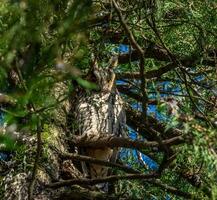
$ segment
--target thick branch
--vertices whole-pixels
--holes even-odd
[[[103,148],[108,147],[113,148],[117,147],[130,148],[141,150],[148,147],[158,147],[163,145],[167,145],[170,146],[179,144],[183,142],[183,140],[182,136],[177,136],[173,138],[168,139],[161,141],[161,144],[155,141],[149,141],[133,140],[129,138],[117,137],[104,135],[104,136],[88,138],[86,137],[77,137],[71,140],[70,143],[76,146],[94,148]]]
[[[116,194],[107,194],[103,192],[93,191],[91,191],[85,188],[83,188],[79,186],[74,186],[68,191],[64,191],[58,195],[54,197],[54,200],[76,200],[74,199],[79,200],[77,199],[84,200],[117,200],[117,196],[114,195]]]
[[[80,24],[80,28],[81,26],[82,28],[85,27],[92,28],[90,27],[103,26],[101,25],[109,23],[110,18],[110,14],[104,14],[106,15],[95,17],[97,18],[90,19]]]
[[[122,85],[117,85],[119,86],[116,86],[119,92],[126,95],[131,98],[132,98],[137,101],[140,102],[141,102],[142,98],[141,95],[140,95],[136,93],[131,90],[130,91],[130,87]],[[156,99],[149,99],[148,102],[148,104],[151,104],[156,105],[160,102]]]
[[[163,49],[158,49],[152,48],[154,49],[146,49],[145,59],[146,58],[153,58],[160,61],[169,61],[168,55],[167,55]],[[129,53],[123,54],[119,56],[118,61],[121,64],[125,64],[131,62],[138,61],[139,59],[139,55],[137,51],[133,50]]]
[[[147,47],[142,49],[143,52],[145,52],[145,57],[148,58],[152,58],[156,59],[160,61],[170,61],[168,55],[166,51],[162,46],[158,45],[151,41],[147,39],[145,39],[143,40]],[[109,40],[110,43],[116,44],[120,44],[130,45],[131,41],[127,38],[126,37],[124,32],[117,32],[111,31],[107,31],[102,34]],[[120,55],[119,59],[119,63],[123,64],[127,63],[131,61],[135,61],[139,60],[139,53],[137,50],[133,50],[132,49],[131,54],[124,54]]]
[[[124,165],[119,164],[115,163],[113,163],[105,161],[90,157],[81,155],[74,154],[68,153],[64,153],[60,155],[64,158],[75,160],[78,161],[83,161],[96,164],[110,167],[117,168],[129,173],[137,174],[141,173],[139,171],[131,168]]]
[[[161,67],[158,69],[147,71],[145,75],[145,78],[150,79],[154,78],[158,78],[172,70],[173,70],[179,66],[173,63],[170,63],[165,66]],[[117,74],[117,78],[120,79],[138,79],[140,78],[140,74],[137,72],[133,72],[135,73],[121,73]],[[186,58],[182,60],[181,59],[182,66],[187,67],[189,67],[193,65],[196,61],[194,59],[190,58]],[[122,54],[119,58],[121,59]],[[126,56],[127,55],[122,55],[124,56]]]
[[[130,41],[132,45],[136,50],[139,55],[139,56],[143,56],[144,55],[144,51],[143,50],[137,42],[134,37],[134,36],[127,25],[124,19],[118,6],[114,0],[112,0],[112,2],[119,18],[121,24],[124,29],[124,30],[129,38]]]
[[[145,53],[145,58],[152,58],[159,61],[165,61],[170,62],[171,60],[169,55],[166,49],[161,45],[154,43],[156,42],[151,41],[146,38],[144,39],[143,37],[144,44],[142,49]],[[108,39],[109,39],[110,43],[117,44],[123,44],[130,45],[130,41],[125,37],[124,32],[118,32],[106,31],[106,32],[102,34]],[[197,53],[196,54],[192,54],[191,56],[184,58],[180,55],[175,55],[177,59],[181,61],[181,63],[184,62],[190,61],[192,64],[198,61],[198,63],[199,63],[204,65],[215,66],[215,63],[213,59],[205,58],[203,59],[202,63],[201,62],[201,57],[202,56]],[[125,64],[130,62],[137,61],[140,59],[140,55],[138,51],[133,49],[131,52],[123,54],[119,56],[119,63],[121,64]],[[208,51],[213,52],[208,55],[212,58],[215,51],[216,50],[210,50]],[[141,42],[141,37],[140,40]]]
[[[88,179],[84,178],[78,179],[74,179],[62,181],[47,185],[48,188],[57,188],[66,186],[77,185],[95,185],[100,183],[109,182],[114,182],[120,180],[131,180],[138,179],[142,180],[147,179],[152,179],[158,177],[158,174],[154,173],[150,173],[152,174],[137,174],[119,175],[115,175],[109,176],[102,178]]]
[[[171,63],[167,65],[159,68],[160,69],[151,70],[146,72],[145,77],[146,78],[148,79],[157,78],[161,77],[162,75],[176,68],[177,66],[175,67],[173,63]],[[117,74],[117,78],[120,79],[138,79],[140,78],[140,74],[137,72],[133,72],[135,73],[121,73]]]
[[[132,98],[137,101],[140,102],[141,102],[142,98],[140,94],[136,93],[131,90],[131,86],[127,85],[117,85],[116,87],[120,93],[124,94],[131,98]],[[149,99],[148,102],[148,104],[152,104],[156,105],[159,101],[155,99]]]
[[[127,120],[127,124],[135,130],[138,130],[146,139],[151,140],[155,140],[155,135],[151,134],[153,133],[149,131],[148,127],[150,126],[152,127],[160,133],[161,133],[162,138],[171,138],[176,137],[182,135],[181,131],[177,129],[172,128],[168,130],[166,130],[166,126],[159,122],[154,118],[150,116],[148,116],[148,118],[149,124],[145,124],[142,119],[141,116],[141,112],[133,109],[128,105],[126,103],[125,107]]]

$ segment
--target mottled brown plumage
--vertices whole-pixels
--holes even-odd
[[[95,60],[92,71],[89,73],[88,77],[95,81],[99,88],[98,90],[87,91],[83,91],[79,93],[76,99],[75,106],[74,116],[76,124],[77,129],[77,133],[82,136],[89,137],[100,137],[105,134],[117,136],[123,136],[124,134],[126,120],[125,117],[125,113],[123,107],[123,103],[119,93],[118,92],[115,87],[115,75],[112,68],[116,63],[113,59],[109,67],[103,69],[98,67]],[[100,149],[82,149],[82,153],[89,156],[106,161],[115,161],[117,156],[117,149],[113,149],[105,147]],[[103,177],[107,176],[108,171],[107,167],[102,166],[94,164],[90,164],[88,169],[83,162],[83,169],[84,173],[88,173],[91,178],[99,177]]]

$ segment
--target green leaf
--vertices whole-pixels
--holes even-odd
[[[76,80],[78,84],[87,89],[98,89],[98,86],[94,83],[92,83],[88,81],[81,78],[77,78]]]

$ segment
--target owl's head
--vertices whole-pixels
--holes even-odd
[[[118,59],[118,57],[112,57],[109,62],[109,64],[107,67],[103,68],[104,67],[99,67],[96,59],[93,60],[91,68],[91,73],[90,73],[92,77],[91,76],[92,81],[96,83],[99,88],[99,91],[111,91],[113,87],[115,79],[115,76],[114,69],[117,65]]]

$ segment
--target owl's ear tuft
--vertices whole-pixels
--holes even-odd
[[[88,73],[88,77],[90,81],[95,82],[99,82],[100,79],[99,68],[97,60],[97,59],[92,53],[91,57],[90,68]]]
[[[91,57],[90,70],[90,71],[94,72],[94,71],[99,69],[97,59],[92,53]]]
[[[99,68],[98,63],[96,58],[95,58],[92,63],[92,67],[91,65],[93,71],[100,69]]]
[[[115,69],[113,68],[117,67],[118,63],[118,56],[112,56],[109,61],[109,65],[108,68],[111,69]]]

